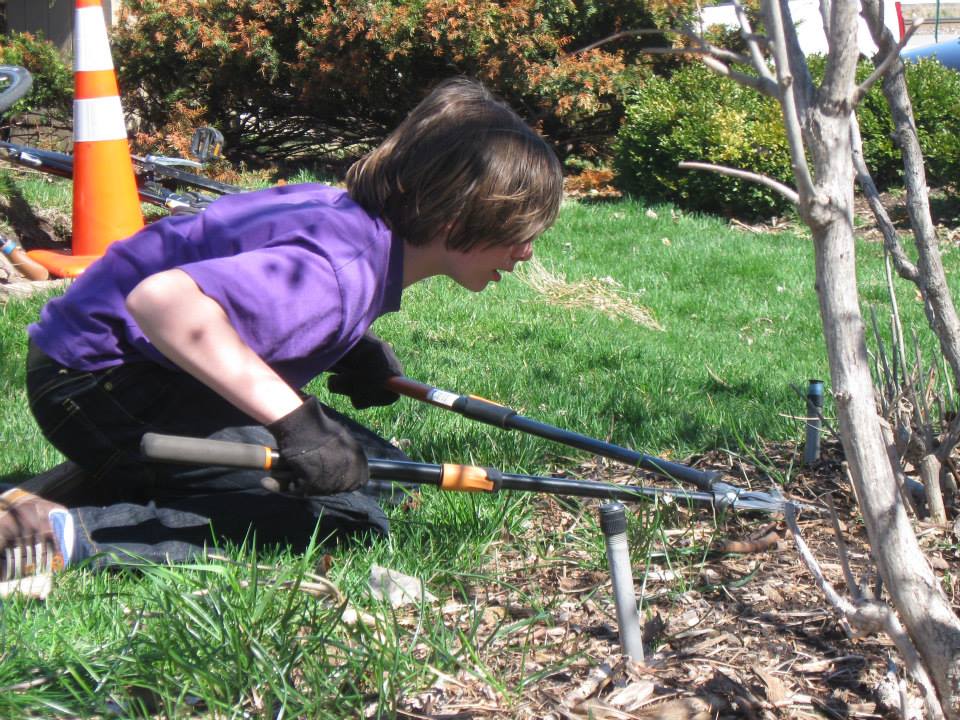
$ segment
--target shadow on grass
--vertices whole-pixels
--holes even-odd
[[[28,250],[35,249],[62,249],[67,238],[59,239],[54,236],[51,224],[37,215],[20,190],[11,182],[6,191],[4,201],[0,203],[0,213],[11,225],[21,245]]]
[[[952,189],[948,192],[939,192],[931,195],[930,200],[931,213],[936,224],[941,224],[950,227],[955,227],[960,225],[960,196]]]
[[[5,491],[11,487],[18,485],[35,476],[35,473],[29,471],[24,469],[19,469],[7,474],[0,476],[0,491]]]

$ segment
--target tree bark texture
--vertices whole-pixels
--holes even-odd
[[[878,568],[893,602],[932,677],[947,717],[960,719],[960,624],[921,550],[900,497],[876,405],[857,286],[852,212],[854,172],[851,153],[849,112],[835,94],[823,93],[803,124],[805,142],[813,160],[814,196],[801,196],[801,214],[812,230],[816,259],[816,283],[837,412],[840,435]],[[835,81],[833,88],[841,88],[842,80]]]

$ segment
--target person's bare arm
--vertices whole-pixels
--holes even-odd
[[[242,339],[219,304],[203,293],[191,277],[181,270],[173,269],[150,276],[135,287],[126,298],[126,307],[148,339],[169,360],[208,386],[238,408],[263,424],[270,424],[302,405],[300,396],[256,354]]]

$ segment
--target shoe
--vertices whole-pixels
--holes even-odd
[[[29,576],[55,572],[62,569],[69,564],[73,550],[75,536],[72,517],[65,507],[20,488],[14,488],[0,494],[0,582],[20,579]]]

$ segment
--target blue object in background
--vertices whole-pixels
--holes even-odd
[[[915,61],[926,58],[934,58],[947,67],[956,70],[960,70],[960,40],[956,38],[922,47],[901,51],[901,58],[905,61]]]

